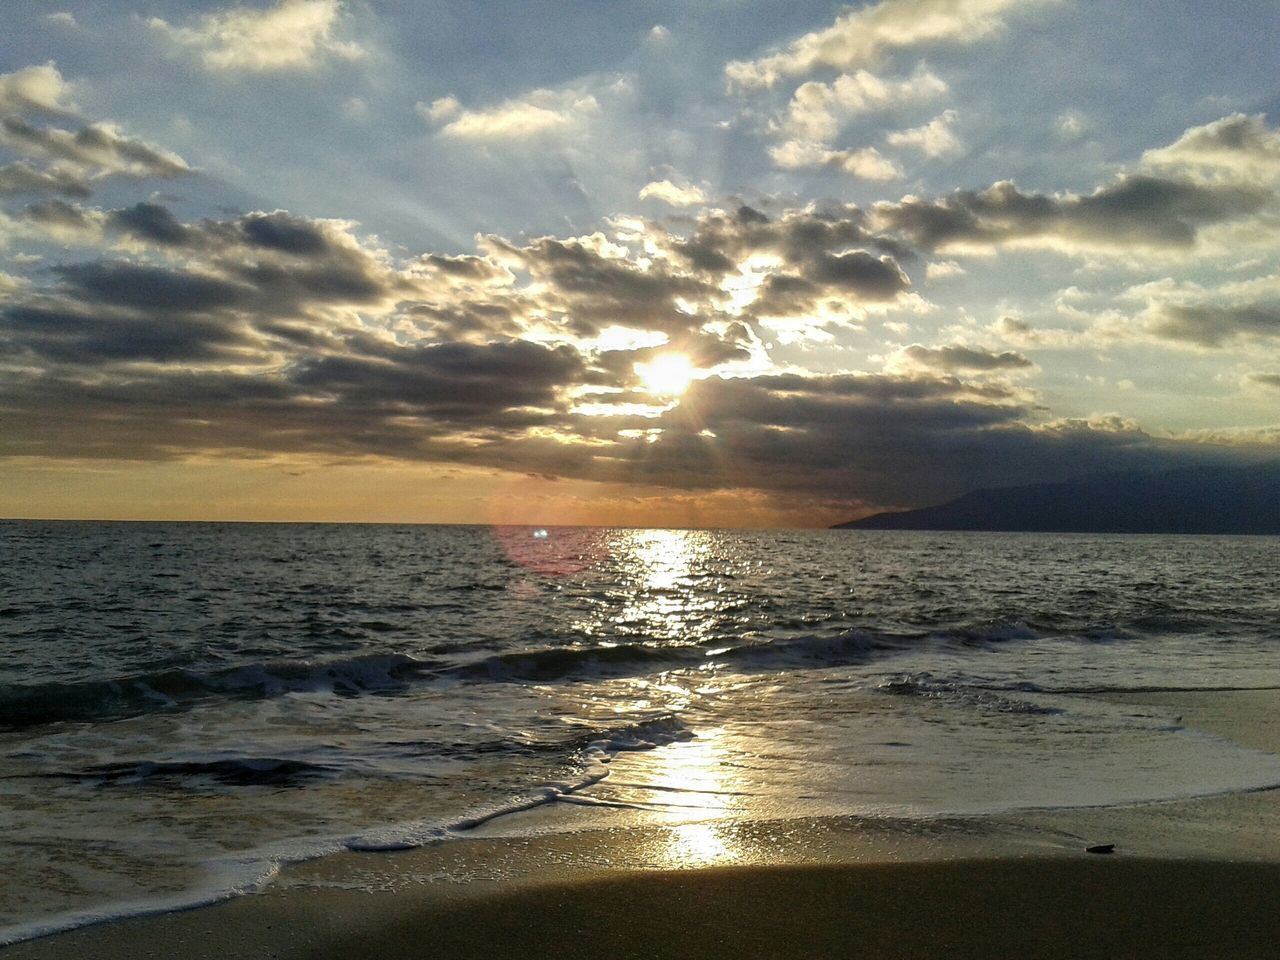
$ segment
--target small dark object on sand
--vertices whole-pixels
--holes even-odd
[[[1086,852],[1097,854],[1109,854],[1115,851],[1115,844],[1111,843],[1112,844],[1101,844],[1087,847]]]

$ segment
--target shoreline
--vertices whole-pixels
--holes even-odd
[[[1204,798],[919,820],[845,817],[613,827],[594,807],[576,807],[556,813],[580,819],[583,829],[529,836],[495,831],[402,852],[340,853],[286,867],[265,889],[208,906],[102,922],[1,947],[4,959],[175,957],[200,958],[484,957],[555,948],[561,956],[928,956],[1280,956],[1280,856],[1280,788]],[[1279,691],[1232,692],[1107,694],[1105,699],[1141,710],[1178,713],[1187,729],[1280,754]],[[1115,842],[1115,855],[1090,855],[1085,847]]]

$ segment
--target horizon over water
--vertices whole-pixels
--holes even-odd
[[[1110,805],[1280,786],[1280,758],[1185,728],[1174,718],[1098,698],[1105,691],[1280,689],[1280,541],[1266,537],[558,527],[427,524],[33,520],[0,522],[0,852],[9,877],[0,892],[0,944],[109,917],[205,902],[259,888],[282,864],[345,850],[390,850],[466,837],[482,822],[507,834],[582,829],[607,808],[610,823],[692,825],[676,863],[724,860],[717,823],[816,816],[895,818],[913,822],[1031,808]]]

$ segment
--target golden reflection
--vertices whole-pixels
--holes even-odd
[[[657,808],[659,821],[674,822],[664,837],[665,847],[657,854],[672,866],[702,866],[734,862],[742,855],[726,820],[739,808],[744,790],[735,777],[735,768],[724,764],[724,729],[702,730],[694,740],[670,745],[652,753],[648,785]]]
[[[669,847],[664,853],[673,866],[703,866],[732,863],[738,858],[737,846],[721,825],[714,823],[685,823],[671,828]]]
[[[619,606],[599,610],[600,626],[618,627],[641,639],[651,638],[679,645],[698,643],[710,628],[717,603],[717,596],[700,588],[702,556],[707,548],[706,534],[693,530],[635,530],[623,532],[613,546],[614,556],[627,587],[626,595]],[[592,633],[592,624],[584,623],[580,627]]]

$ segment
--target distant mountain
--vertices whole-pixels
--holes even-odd
[[[1242,467],[1191,467],[1160,472],[1104,474],[1073,481],[977,490],[942,505],[900,512],[882,513],[834,526],[838,528],[877,529],[1220,534],[1280,534],[1280,462]]]

